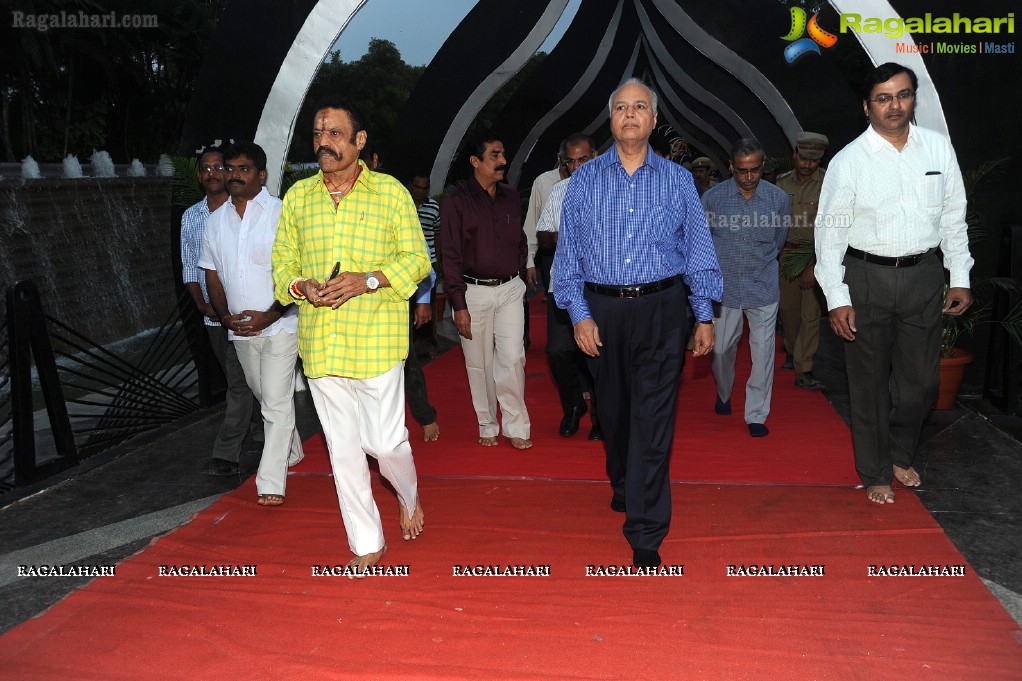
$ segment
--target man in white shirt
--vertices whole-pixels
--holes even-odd
[[[588,409],[584,397],[584,390],[588,391],[592,399],[592,375],[574,339],[574,327],[566,310],[562,310],[551,301],[547,307],[547,358],[551,373],[558,388],[563,414],[558,433],[563,437],[571,437],[578,431],[581,417]],[[549,191],[536,228],[537,240],[541,248],[555,253],[563,203],[569,179],[561,179]],[[595,142],[589,134],[577,133],[562,141],[559,157],[561,166],[569,177],[573,171],[598,154]],[[590,413],[592,426],[587,439],[595,441],[603,440],[595,406]]]
[[[282,202],[269,194],[263,185],[266,178],[266,154],[257,144],[240,141],[224,151],[229,200],[211,215],[207,224],[199,266],[206,270],[206,282],[211,304],[234,343],[249,386],[260,403],[265,426],[265,441],[256,479],[259,505],[278,506],[284,503],[287,468],[302,459],[301,441],[296,429],[293,399],[295,365],[297,358],[297,308],[292,305],[285,308],[275,300],[271,263],[271,254]]]
[[[250,425],[255,432],[256,424],[252,422],[254,400],[233,344],[228,341],[228,332],[221,325],[209,301],[206,289],[204,272],[198,266],[207,222],[210,215],[227,201],[223,155],[219,148],[214,147],[203,152],[199,158],[198,180],[206,196],[186,210],[182,216],[180,241],[183,282],[203,320],[213,352],[224,373],[227,383],[224,420],[215,441],[211,457],[204,466],[204,472],[211,476],[238,476],[241,450]],[[259,417],[259,433],[263,423]]]
[[[556,167],[537,176],[533,184],[523,225],[528,241],[527,274],[529,286],[536,287],[542,284],[545,290],[549,289],[550,273],[553,257],[553,248],[539,242],[537,232],[538,224],[551,191],[555,184],[570,177],[572,171],[578,164],[572,165],[566,160],[570,155],[568,151],[568,145],[576,146],[583,143],[588,144],[589,136],[581,133],[576,133],[562,141],[558,150]]]
[[[919,486],[921,479],[912,465],[924,418],[933,404],[938,384],[941,314],[960,315],[972,304],[969,275],[973,262],[968,249],[965,193],[955,153],[946,136],[912,125],[918,82],[912,70],[889,62],[875,68],[864,81],[860,95],[870,127],[834,157],[823,184],[815,229],[817,261],[816,276],[827,298],[831,327],[845,341],[853,442],[857,469],[870,501],[881,504],[894,503],[892,476],[908,487]],[[944,295],[944,267],[950,272],[950,286]],[[943,266],[936,253],[938,245],[943,255]]]

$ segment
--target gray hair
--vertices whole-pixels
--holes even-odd
[[[760,142],[754,138],[743,138],[735,142],[731,149],[730,158],[733,162],[738,156],[751,156],[758,152],[762,154],[765,160],[766,156],[764,148]]]
[[[639,79],[634,77],[626,80],[616,89],[612,93],[608,102],[608,107],[609,113],[613,114],[613,108],[614,100],[622,89],[629,85],[638,85],[649,91],[651,98],[651,105],[652,111],[656,112],[658,103],[658,99],[657,94],[653,91],[651,87]]]

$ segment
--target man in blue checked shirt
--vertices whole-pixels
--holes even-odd
[[[776,341],[776,317],[780,298],[778,256],[786,241],[791,213],[791,200],[785,192],[772,184],[762,181],[766,152],[756,139],[746,138],[735,143],[729,156],[732,178],[715,186],[703,194],[702,199],[724,281],[724,291],[716,324],[712,366],[718,393],[714,409],[718,415],[730,415],[737,346],[742,334],[743,316],[749,321],[752,370],[746,387],[745,418],[751,437],[764,437],[769,431],[765,424],[770,409]]]
[[[676,402],[688,323],[684,308],[684,280],[693,292],[689,298],[697,320],[694,355],[706,355],[713,346],[712,301],[721,299],[722,281],[706,219],[690,172],[654,153],[647,143],[656,123],[657,96],[642,82],[631,78],[612,93],[609,104],[613,148],[574,171],[565,196],[553,273],[553,291],[557,305],[569,312],[576,342],[585,354],[594,377],[598,417],[602,427],[614,510],[625,512],[624,533],[633,550],[633,563],[640,568],[660,565],[659,548],[668,531],[671,517],[669,465],[676,413]]]

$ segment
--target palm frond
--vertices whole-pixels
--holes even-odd
[[[193,157],[171,156],[170,158],[174,168],[174,174],[171,181],[172,201],[175,206],[188,207],[202,199],[205,195],[201,185],[198,180],[198,159]]]

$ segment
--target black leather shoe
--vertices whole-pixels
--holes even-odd
[[[812,371],[807,371],[796,376],[795,385],[800,388],[808,390],[819,390],[824,388],[824,384],[816,378]]]
[[[764,437],[768,435],[769,431],[767,427],[763,424],[757,423],[748,423],[748,428],[751,437]]]
[[[635,567],[644,568],[658,567],[661,563],[661,558],[657,550],[643,549],[633,549],[633,563]]]
[[[235,476],[239,474],[239,463],[216,458],[211,458],[206,464],[203,471],[207,476],[222,477]]]
[[[716,414],[721,415],[731,415],[732,412],[730,399],[726,401],[722,400],[718,395],[716,399],[715,405],[714,409]]]
[[[602,441],[603,437],[602,430],[599,425],[593,425],[591,429],[588,434],[587,439],[590,441]]]
[[[574,407],[565,415],[560,423],[559,434],[563,437],[571,437],[578,431],[581,417],[589,410],[584,405],[580,407]]]
[[[610,506],[613,511],[623,513],[626,509],[625,504],[625,500],[623,494],[619,495],[620,494],[615,493],[612,498]]]
[[[790,354],[786,354],[786,358],[783,364],[781,365],[781,369],[785,371],[794,371],[793,360],[793,356]]]

